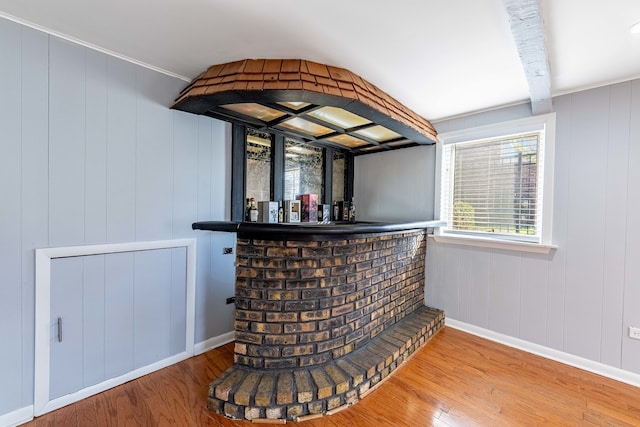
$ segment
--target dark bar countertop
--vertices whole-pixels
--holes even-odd
[[[265,223],[218,221],[208,221],[196,222],[192,224],[192,229],[197,230],[229,232],[236,232],[239,238],[265,238],[273,240],[288,240],[319,241],[362,238],[369,235],[378,234],[398,233],[421,229],[441,227],[445,225],[446,221],[433,220],[429,221],[397,222],[357,222],[305,223]]]

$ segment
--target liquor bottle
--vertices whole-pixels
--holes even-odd
[[[250,220],[250,213],[251,207],[250,198],[246,198],[246,202],[244,220],[245,222],[249,222]]]
[[[349,221],[353,223],[356,222],[356,208],[354,200],[354,198],[353,197],[349,207]]]
[[[250,211],[249,209],[250,217],[250,222],[257,222],[258,218],[258,210],[256,205],[255,198],[251,198],[250,201]]]
[[[284,215],[283,202],[281,201],[279,202],[278,213],[278,222],[280,223],[284,222]]]

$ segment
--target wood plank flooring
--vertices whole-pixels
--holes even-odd
[[[428,344],[405,363],[386,382],[355,405],[334,415],[296,423],[299,427],[419,426],[640,426],[640,389],[445,327]],[[232,421],[205,409],[208,383],[233,363],[233,345],[229,344],[37,418],[25,426],[88,426],[92,427],[111,426],[250,426],[250,422]]]

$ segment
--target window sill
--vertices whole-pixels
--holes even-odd
[[[437,243],[452,244],[499,249],[536,253],[547,254],[553,249],[557,249],[557,245],[552,245],[522,242],[501,240],[471,236],[455,236],[434,234],[432,237]]]

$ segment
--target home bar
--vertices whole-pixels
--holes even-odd
[[[404,223],[276,224],[217,222],[200,222],[192,224],[195,230],[237,232],[235,311],[235,365],[210,385],[209,409],[233,418],[302,420],[337,411],[358,401],[424,344],[444,323],[444,312],[424,306],[426,229],[442,224],[438,221]]]
[[[231,418],[259,421],[298,421],[334,413],[360,400],[425,343],[444,325],[444,312],[424,305],[426,242],[427,231],[445,224],[439,221],[356,221],[353,156],[435,143],[436,135],[430,123],[351,71],[303,60],[263,60],[259,59],[212,66],[192,82],[177,99],[174,108],[233,122],[231,221],[201,221],[193,223],[193,230],[236,233],[235,330],[234,365],[210,384],[208,408]]]

